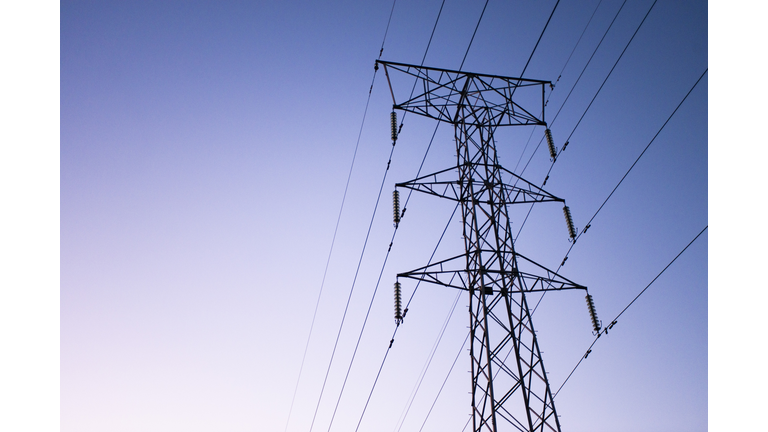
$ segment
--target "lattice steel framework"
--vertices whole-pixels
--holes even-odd
[[[526,293],[551,290],[586,289],[525,257],[515,251],[507,206],[513,204],[563,200],[546,192],[500,166],[493,134],[498,126],[546,125],[543,117],[545,81],[487,75],[379,61],[384,68],[392,93],[394,108],[418,114],[452,124],[455,132],[457,163],[454,167],[395,185],[460,202],[466,253],[397,275],[468,291],[470,321],[473,431],[560,431],[560,426],[526,299]],[[415,96],[398,103],[394,93],[391,75],[416,78]],[[513,97],[527,101],[527,108],[513,101]],[[532,112],[542,112],[540,119]]]

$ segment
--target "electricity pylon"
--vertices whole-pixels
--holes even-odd
[[[526,298],[527,293],[571,289],[587,289],[515,252],[507,206],[513,204],[543,202],[565,202],[500,166],[493,132],[500,126],[546,125],[543,114],[546,81],[486,75],[381,61],[376,62],[384,67],[393,98],[394,108],[449,123],[454,126],[457,157],[456,166],[395,185],[459,202],[461,207],[465,253],[414,270],[398,274],[398,278],[410,278],[468,291],[469,299],[473,431],[496,431],[506,430],[535,431],[560,431],[560,426]],[[416,95],[397,103],[390,73],[416,78]],[[571,237],[576,238],[568,210],[564,207]],[[541,119],[532,113],[541,112]]]

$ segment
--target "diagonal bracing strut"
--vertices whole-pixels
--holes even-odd
[[[526,299],[528,293],[552,290],[586,289],[516,252],[507,207],[514,204],[540,202],[565,202],[500,166],[494,136],[495,129],[502,126],[546,126],[543,113],[546,81],[507,77],[377,61],[384,68],[393,98],[394,109],[415,113],[454,125],[457,158],[456,166],[395,185],[459,202],[461,207],[465,253],[420,268],[398,274],[399,277],[421,280],[448,287],[466,290],[469,296],[470,340],[473,430],[497,432],[503,430],[560,432],[560,426]],[[408,100],[397,102],[394,89],[400,80],[405,84],[416,78],[418,90]]]

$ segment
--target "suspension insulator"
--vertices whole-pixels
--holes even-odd
[[[569,233],[569,237],[574,240],[575,240],[576,236],[576,231],[570,211],[569,207],[568,206],[564,206],[563,208],[563,212],[566,220],[567,226]]]
[[[394,287],[394,301],[395,321],[397,325],[401,324],[403,320],[402,308],[401,303],[401,286],[399,282],[395,282]]]
[[[556,158],[557,154],[557,150],[554,144],[554,142],[550,129],[547,128],[545,131],[545,134],[547,142],[550,155],[553,160]]]
[[[601,322],[598,320],[595,308],[593,299],[591,295],[587,294],[586,298],[588,309],[593,326],[594,332],[599,333],[601,329]]]
[[[394,144],[395,140],[396,141],[398,133],[397,124],[397,116],[395,111],[391,111],[391,138]]]
[[[393,194],[393,219],[395,227],[397,227],[399,223],[401,218],[400,210],[399,195],[399,191],[394,189]]]

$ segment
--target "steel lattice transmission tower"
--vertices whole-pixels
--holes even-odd
[[[449,123],[454,126],[457,156],[457,166],[395,185],[460,202],[465,250],[463,254],[410,271],[398,274],[398,278],[410,278],[468,291],[469,298],[473,431],[560,431],[560,426],[526,299],[526,293],[554,290],[587,289],[515,252],[507,205],[551,201],[564,202],[500,166],[493,131],[502,126],[546,125],[543,117],[545,81],[487,75],[379,61],[384,68],[392,94],[395,108]],[[416,79],[415,91],[410,99],[398,102],[393,87],[393,77]],[[540,119],[533,112],[542,112]]]

